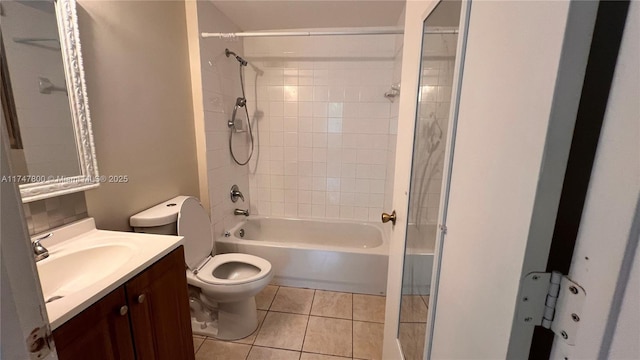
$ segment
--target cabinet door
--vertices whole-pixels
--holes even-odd
[[[141,360],[181,360],[194,359],[194,354],[188,298],[183,247],[180,247],[125,284],[128,301],[130,305],[130,313],[133,336],[136,346],[136,359]]]
[[[64,360],[84,360],[89,359],[112,360],[131,360],[135,359],[134,349],[130,332],[128,312],[121,307],[126,306],[126,299],[124,287],[120,287],[109,294],[81,313],[54,330],[53,335],[59,359]]]

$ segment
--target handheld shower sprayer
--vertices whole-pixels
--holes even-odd
[[[239,73],[242,96],[237,98],[233,110],[231,118],[228,122],[228,127],[230,128],[229,137],[229,149],[231,156],[236,164],[243,166],[248,164],[254,152],[254,139],[251,124],[251,120],[248,111],[244,85],[244,75],[243,77],[244,68],[248,65],[247,61],[229,49],[225,49],[225,53],[226,57],[234,56],[239,63]],[[233,134],[239,132],[248,132],[242,128],[243,123],[236,124],[236,116],[239,109],[244,108],[244,112],[246,116],[246,120],[250,142],[250,148],[248,156],[245,161],[240,161],[236,158],[232,144],[233,140]]]
[[[231,52],[228,48],[226,49],[225,50],[225,54],[227,57],[234,56],[239,63],[243,66],[247,66],[248,64],[248,62],[244,59],[232,51]]]
[[[237,97],[236,102],[233,110],[231,119],[228,122],[228,127],[233,128],[235,128],[236,124],[235,125],[236,117],[236,116],[238,109],[246,106],[246,98],[242,97]]]

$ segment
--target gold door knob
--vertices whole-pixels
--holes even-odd
[[[394,226],[396,222],[396,213],[394,209],[391,214],[388,214],[383,212],[381,218],[383,223],[387,223],[387,222],[391,221]]]

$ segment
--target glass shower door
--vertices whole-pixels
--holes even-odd
[[[448,141],[447,137],[458,36],[457,31],[460,20],[460,2],[442,1],[430,14],[424,22],[421,63],[414,138],[405,246],[398,334],[398,338],[405,360],[422,360],[424,355],[428,308],[436,238],[444,166],[445,150]]]

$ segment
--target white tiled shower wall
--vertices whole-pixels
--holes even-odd
[[[399,110],[399,106],[400,100],[398,95],[392,100],[390,115],[390,128],[389,141],[387,153],[387,174],[385,186],[384,210],[388,212],[392,210],[395,163],[395,156]],[[402,55],[403,45],[403,35],[396,35],[392,81],[393,85],[401,86]]]
[[[200,39],[200,46],[207,155],[208,186],[211,210],[211,218],[214,236],[219,236],[243,218],[233,215],[235,207],[244,209],[248,208],[250,200],[248,169],[235,164],[230,155],[228,145],[229,129],[227,125],[237,97],[241,96],[240,82],[238,72],[239,64],[234,59],[225,57],[225,47],[241,55],[243,46],[242,40],[230,41],[214,38]],[[197,1],[199,32],[236,32],[240,30],[209,1]],[[247,137],[237,133],[234,137],[234,148],[236,156],[241,160],[246,159],[248,147]],[[229,197],[229,190],[236,183],[244,194],[245,202],[232,203]]]
[[[323,218],[333,218],[378,221],[390,188],[387,181],[392,176],[397,118],[397,109],[383,94],[390,89],[395,78],[399,78],[396,59],[396,36],[392,35],[294,38],[245,38],[244,43],[244,54],[254,67],[247,68],[247,95],[250,112],[258,114],[255,131],[258,155],[252,159],[249,175],[252,212],[262,215]]]

